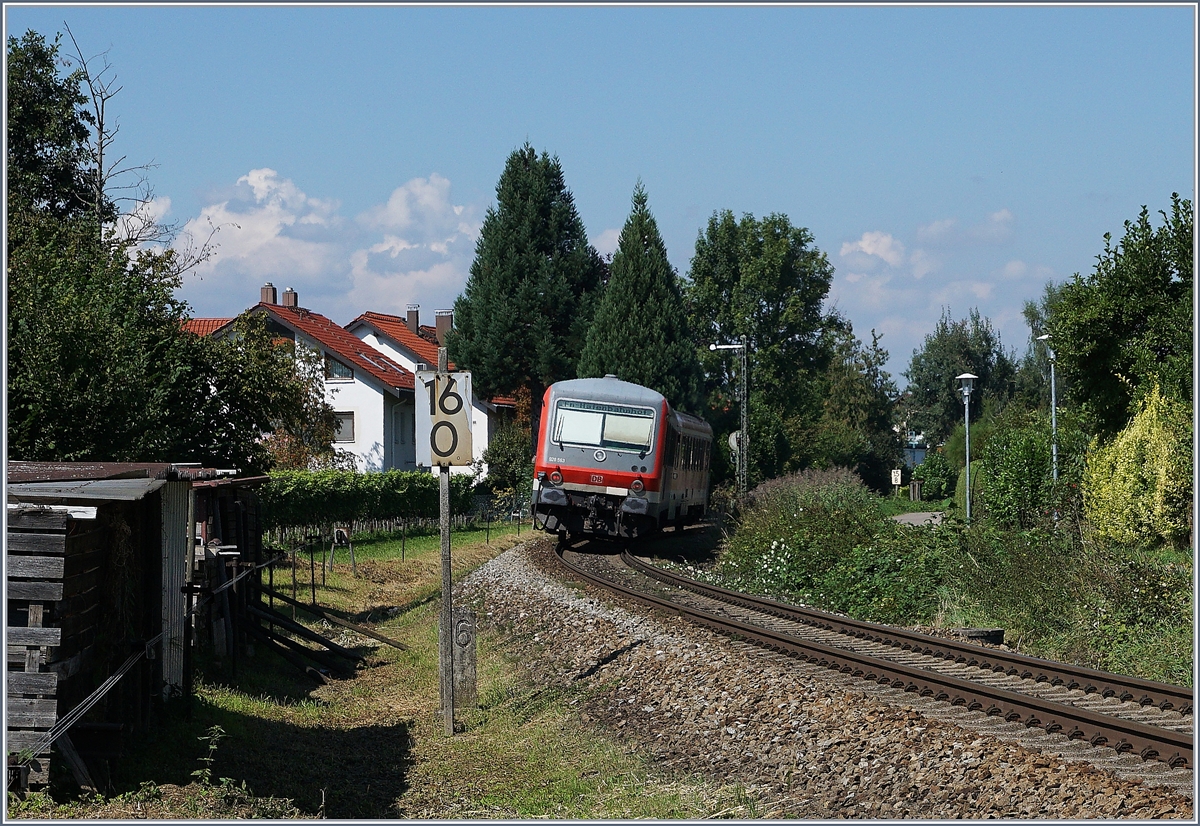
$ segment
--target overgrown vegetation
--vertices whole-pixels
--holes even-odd
[[[1030,654],[1080,662],[1091,666],[1181,684],[1192,682],[1192,586],[1190,554],[1149,543],[1119,543],[1081,519],[1078,490],[1068,473],[1050,493],[1049,505],[1024,501],[1029,493],[1006,474],[1028,458],[1025,442],[1039,431],[1035,422],[1024,434],[1018,429],[980,489],[992,497],[991,518],[978,517],[968,526],[953,507],[940,528],[908,527],[887,518],[881,501],[847,471],[805,472],[757,487],[714,573],[733,587],[775,595],[867,620],[910,625],[1003,627],[1009,645]],[[1043,487],[1041,476],[1033,475],[1031,484]]]

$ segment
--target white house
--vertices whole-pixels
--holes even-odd
[[[416,372],[423,363],[429,369],[435,369],[438,362],[438,348],[444,344],[446,334],[452,327],[453,319],[451,310],[440,310],[435,313],[436,327],[420,326],[418,305],[409,305],[406,319],[393,315],[370,312],[365,312],[345,327],[348,331],[407,370]],[[476,461],[482,464],[483,454],[500,421],[514,406],[513,399],[501,398],[483,400],[473,395],[471,402],[472,452]],[[396,415],[402,417],[404,426],[415,427],[411,411],[398,410]]]
[[[420,327],[417,307],[409,308],[409,318],[366,312],[344,328],[326,317],[298,305],[298,294],[290,288],[283,291],[281,303],[275,287],[270,282],[261,288],[260,302],[249,311],[266,315],[269,331],[319,352],[324,360],[326,399],[340,417],[335,447],[353,454],[359,471],[420,470],[416,462],[414,391],[415,373],[422,363],[436,369],[439,343],[452,323],[450,311],[439,311],[436,328]],[[482,400],[472,398],[472,427],[473,457],[480,462],[499,418],[514,406],[511,399]],[[222,335],[233,319],[192,319],[185,327],[201,335]],[[452,469],[459,473],[472,472],[466,467]]]

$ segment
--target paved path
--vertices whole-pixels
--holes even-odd
[[[943,517],[943,512],[920,512],[902,514],[892,517],[897,521],[905,524],[916,525],[937,525],[941,524]]]

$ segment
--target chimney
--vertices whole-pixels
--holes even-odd
[[[419,322],[419,304],[408,304],[407,311],[406,326],[416,335],[420,335]]]
[[[298,308],[298,295],[291,286],[285,289],[282,295],[282,306],[290,308]]]
[[[453,325],[453,310],[435,310],[435,327],[437,342],[442,347],[446,346],[446,335],[451,329]]]
[[[278,303],[277,291],[271,282],[267,282],[260,290],[260,302],[266,304],[274,305]]]

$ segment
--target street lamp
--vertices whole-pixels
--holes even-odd
[[[739,344],[709,344],[710,351],[723,350],[741,350],[741,357],[739,391],[740,427],[737,456],[737,472],[740,497],[745,497],[747,493],[748,481],[749,436],[748,417],[748,338],[743,334]]]
[[[1055,373],[1056,355],[1049,343],[1051,334],[1043,334],[1036,339],[1045,343],[1049,355],[1051,383],[1051,405],[1052,427],[1052,478],[1056,483],[1058,479],[1057,444],[1056,409],[1056,390]]]
[[[965,486],[966,494],[965,502],[966,506],[966,522],[970,523],[971,509],[970,457],[969,414],[969,402],[974,383],[978,377],[968,372],[955,377],[961,384],[964,407],[965,427],[966,471],[966,482]]]

